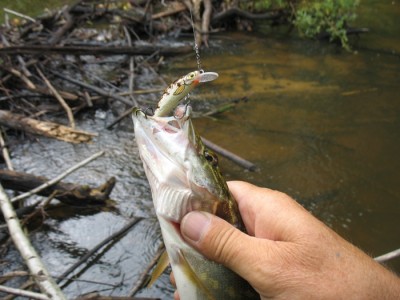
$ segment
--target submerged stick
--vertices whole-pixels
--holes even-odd
[[[35,280],[36,284],[40,287],[41,291],[45,293],[51,297],[51,299],[57,299],[62,300],[66,299],[61,290],[50,276],[49,273],[45,267],[36,251],[32,246],[30,242],[26,236],[16,215],[10,200],[4,191],[2,186],[0,184],[0,206],[4,217],[8,226],[11,237],[16,247],[23,258]]]
[[[382,263],[386,261],[390,260],[399,256],[400,256],[400,248],[398,249],[397,249],[388,253],[384,254],[374,258],[374,260],[380,263]]]
[[[128,222],[125,226],[115,233],[108,237],[98,244],[87,253],[83,256],[82,256],[80,260],[73,265],[64,272],[61,275],[57,276],[56,282],[59,283],[64,280],[68,278],[66,277],[71,273],[83,263],[87,261],[90,257],[91,256],[101,248],[107,244],[111,241],[120,237],[126,233],[132,227],[137,223],[143,219],[141,218],[135,218]]]
[[[251,162],[246,160],[231,152],[221,147],[202,137],[201,138],[202,140],[205,145],[212,150],[230,160],[246,169],[250,171],[254,171],[257,169],[256,165]]]
[[[41,191],[42,190],[48,188],[48,187],[57,183],[67,176],[71,173],[92,161],[105,153],[105,151],[100,151],[91,156],[72,167],[67,170],[53,179],[48,181],[32,190],[28,192],[22,194],[18,196],[11,199],[12,202],[18,201],[26,198]]]

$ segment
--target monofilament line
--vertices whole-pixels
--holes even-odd
[[[194,49],[196,56],[196,58],[198,69],[201,73],[205,72],[202,70],[201,61],[198,45],[196,41],[195,27],[193,19],[192,11],[191,8],[189,8],[191,20],[191,23],[193,31],[194,45],[193,49]]]

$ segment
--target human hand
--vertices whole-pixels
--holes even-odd
[[[181,221],[181,232],[186,242],[208,258],[228,267],[248,281],[260,295],[262,299],[304,299],[392,299],[400,296],[400,279],[380,265],[360,250],[342,238],[307,211],[290,197],[282,193],[243,182],[228,182],[231,192],[237,201],[248,234],[243,233],[220,218],[204,212],[190,212]],[[180,297],[175,293],[175,300]]]

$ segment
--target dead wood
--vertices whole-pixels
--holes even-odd
[[[216,24],[231,18],[236,17],[240,17],[252,20],[275,20],[280,18],[286,14],[286,12],[281,10],[275,10],[257,14],[258,13],[253,13],[240,9],[236,7],[232,7],[224,11],[217,13],[212,17],[211,21],[211,25],[216,25]]]
[[[158,298],[152,298],[134,297],[125,297],[107,296],[101,296],[100,294],[96,293],[92,293],[88,295],[81,296],[75,299],[76,300],[161,300]]]
[[[254,171],[257,169],[256,165],[249,161],[248,161],[241,157],[233,153],[202,137],[201,138],[203,143],[209,148],[219,154],[239,165],[244,168],[249,170],[250,171]]]
[[[129,106],[133,106],[135,104],[126,98],[113,93],[107,91],[97,87],[81,81],[62,75],[58,73],[54,72],[51,71],[52,74],[58,77],[75,84],[84,88],[89,89],[97,93],[102,96],[111,98],[121,102],[124,103]]]
[[[62,275],[57,276],[56,282],[59,283],[65,280],[68,280],[67,276],[73,272],[80,266],[85,263],[88,263],[89,258],[106,245],[111,242],[117,240],[127,233],[130,229],[140,221],[143,219],[139,217],[131,220],[124,226],[119,230],[102,241],[94,247],[84,255],[74,264],[61,274]]]
[[[74,143],[84,143],[92,141],[93,137],[98,135],[97,134],[76,130],[66,126],[57,123],[37,120],[18,114],[11,113],[10,111],[0,110],[0,124],[13,129],[20,130],[33,134],[40,135],[61,140],[64,141]]]
[[[69,9],[63,11],[63,17],[64,15],[66,21],[64,25],[57,30],[53,35],[49,41],[49,44],[52,46],[58,43],[63,37],[65,33],[72,29],[73,26],[75,22],[75,21],[74,17],[69,13]]]
[[[128,46],[118,46],[120,47],[102,45],[98,46],[90,46],[86,45],[80,46],[73,46],[69,45],[61,46],[53,46],[46,44],[48,45],[29,45],[13,46],[0,48],[0,54],[4,54],[12,56],[29,54],[40,55],[54,53],[68,55],[124,55],[122,54],[131,55],[150,55],[157,51],[158,51],[159,55],[168,56],[173,56],[181,54],[186,54],[192,51],[192,47],[188,44],[175,46],[161,44],[133,45],[132,47]]]
[[[70,205],[81,205],[102,204],[109,199],[109,196],[115,184],[116,180],[113,176],[104,183],[98,187],[91,187],[87,185],[82,185],[71,183],[60,182],[40,191],[38,195],[47,197],[56,192],[55,198],[64,203]],[[41,185],[49,180],[48,178],[27,173],[19,172],[8,170],[0,169],[0,181],[4,188],[22,192],[27,192]]]
[[[152,19],[154,20],[165,17],[170,16],[175,14],[186,10],[187,8],[183,3],[175,1],[168,5],[165,10],[162,11],[154,14],[152,15]]]

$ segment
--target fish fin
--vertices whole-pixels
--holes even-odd
[[[148,288],[150,288],[154,283],[161,275],[169,265],[169,258],[167,253],[166,250],[164,250],[159,259],[151,274],[150,280],[149,281],[146,286]]]
[[[178,250],[179,254],[179,262],[184,272],[189,278],[199,289],[199,290],[203,296],[203,297],[200,298],[203,299],[215,300],[215,299],[208,289],[206,287],[202,281],[195,272],[190,265],[183,252]]]

